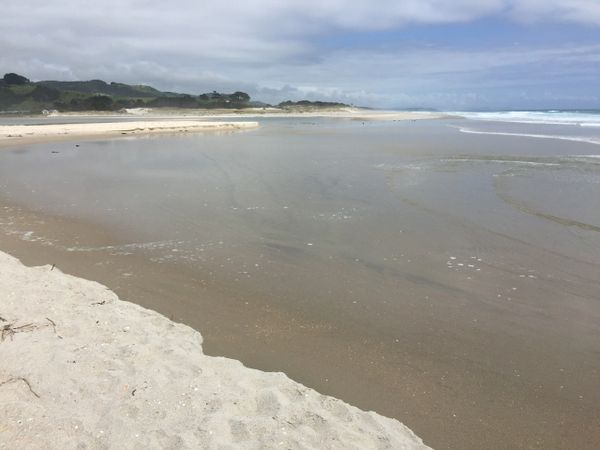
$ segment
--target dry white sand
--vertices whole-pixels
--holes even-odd
[[[268,373],[247,368],[235,360],[203,355],[201,335],[189,327],[175,323],[157,313],[118,299],[115,294],[100,284],[64,274],[48,266],[28,268],[11,256],[0,252],[0,423],[0,448],[13,449],[122,449],[237,448],[334,449],[428,449],[407,427],[396,420],[360,410],[334,398],[325,396],[291,380],[281,373]]]
[[[125,136],[162,133],[181,133],[211,131],[233,131],[258,127],[259,123],[255,121],[225,121],[229,119],[271,117],[298,118],[315,118],[324,117],[365,121],[403,121],[441,119],[451,117],[441,113],[427,112],[406,112],[371,110],[350,107],[330,110],[292,110],[288,111],[276,108],[250,108],[239,110],[156,109],[142,108],[127,109],[121,114],[96,112],[52,113],[50,117],[80,118],[88,121],[93,118],[115,120],[114,122],[94,122],[65,124],[21,125],[0,125],[0,147],[38,143],[61,140]],[[127,117],[135,117],[141,119],[134,121],[122,121]]]
[[[177,133],[211,131],[231,131],[259,127],[258,122],[225,122],[194,120],[163,120],[124,122],[126,121],[103,123],[48,124],[40,125],[12,125],[0,126],[0,144],[11,145],[26,142],[45,141],[58,138],[60,139],[112,136],[134,135],[158,133]]]

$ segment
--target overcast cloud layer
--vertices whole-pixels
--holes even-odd
[[[600,0],[278,0],[249,0],[235,5],[226,1],[100,0],[2,0],[0,23],[0,71],[14,71],[35,79],[58,79],[81,80],[95,78],[132,83],[147,83],[163,89],[191,92],[246,90],[256,99],[269,102],[305,98],[333,99],[364,105],[387,107],[410,107],[423,106],[450,109],[503,107],[510,108],[599,107],[600,29]]]

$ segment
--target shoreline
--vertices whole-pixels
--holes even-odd
[[[55,266],[26,267],[17,259],[0,251],[0,267],[2,340],[0,346],[3,364],[0,370],[0,400],[6,420],[0,430],[0,442],[11,442],[11,448],[48,448],[72,444],[109,447],[125,443],[146,448],[154,444],[190,448],[200,446],[235,445],[242,448],[271,448],[282,445],[288,448],[364,448],[429,449],[410,429],[398,421],[370,412],[364,412],[337,399],[324,395],[291,380],[283,373],[265,372],[245,367],[237,360],[203,354],[201,334],[186,325],[175,323],[158,313],[120,299],[106,287],[98,283],[64,274]]]
[[[503,236],[485,228],[493,214],[480,222],[476,215],[502,206],[481,190],[472,206],[463,209],[464,187],[481,187],[487,178],[471,183],[489,169],[526,171],[530,166],[506,161],[583,152],[578,146],[523,140],[507,149],[503,137],[465,137],[441,122],[371,127],[352,122],[298,120],[314,147],[304,146],[297,159],[270,158],[273,134],[284,143],[298,139],[276,120],[251,133],[204,134],[192,140],[211,142],[196,148],[176,134],[165,140],[139,137],[92,143],[80,152],[72,144],[32,146],[21,151],[0,152],[4,177],[0,247],[30,266],[54,263],[65,272],[104,284],[123,298],[203,332],[205,354],[230,357],[262,371],[282,371],[302,384],[362,408],[402,421],[435,448],[562,447],[592,448],[597,439],[598,395],[593,374],[599,368],[592,356],[598,349],[593,318],[597,316],[597,240],[588,234],[524,215],[518,210],[501,209],[514,230]],[[136,171],[160,166],[161,159],[184,162],[167,170],[186,169],[191,158],[214,167],[201,173],[203,182],[186,181],[169,197],[193,200],[198,195],[211,206],[192,216],[180,207],[136,216],[157,228],[163,215],[174,222],[191,216],[199,230],[179,236],[186,242],[168,241],[173,233],[144,234],[145,225],[120,226],[106,206],[135,206],[136,202],[116,203],[102,189],[105,185],[118,192],[142,192],[144,200],[160,198],[160,184],[147,175],[136,177]],[[402,255],[402,260],[374,266],[340,258],[349,252],[317,239],[307,227],[315,212],[338,211],[349,204],[376,204],[374,218],[386,211],[385,222],[354,211],[355,219],[326,225],[345,232],[347,247],[370,263]],[[280,224],[310,231],[310,246],[292,236],[271,235],[273,227],[263,221],[259,230],[270,238],[252,246],[240,225],[285,205],[295,221]],[[287,184],[316,172],[318,181],[338,175],[342,186],[358,183],[353,190],[322,208],[324,195],[302,203]],[[403,200],[455,199],[461,218],[424,210]],[[366,251],[348,242],[362,230],[376,230],[382,244]],[[236,205],[223,191],[232,179],[240,206],[262,205],[267,209],[225,212],[216,209]],[[337,151],[329,145],[336,136],[318,129],[337,127],[356,130]],[[382,128],[396,138],[379,142],[377,155],[362,157]],[[98,192],[98,212],[82,207],[87,198],[71,192]],[[103,165],[84,177],[77,176],[88,162],[103,161]],[[391,159],[418,158],[423,164],[403,168]],[[74,203],[63,212],[49,208],[56,202]],[[451,156],[471,155],[474,162],[452,162]],[[442,162],[427,172],[425,162],[434,156]],[[387,189],[403,203],[372,200],[387,198]],[[406,185],[416,176],[434,184]],[[247,279],[241,271],[260,262]],[[145,179],[143,191],[129,185]],[[318,163],[302,168],[300,158]],[[344,160],[343,174],[332,163]],[[448,257],[465,258],[460,267]],[[132,214],[123,212],[128,221],[137,220]],[[64,187],[61,180],[68,180],[74,188]],[[401,223],[402,235],[392,235]],[[259,260],[260,252],[273,261]],[[565,195],[556,197],[559,206]]]
[[[252,108],[247,110],[199,110],[163,109],[159,111],[151,110],[134,111],[129,113],[75,112],[57,113],[44,116],[40,115],[23,115],[18,118],[45,118],[95,119],[115,119],[115,122],[94,122],[58,124],[54,123],[30,125],[0,125],[0,148],[18,147],[23,145],[38,144],[83,139],[107,139],[155,134],[174,134],[208,132],[230,132],[254,129],[260,127],[260,123],[256,121],[225,121],[229,119],[288,118],[333,118],[357,121],[407,121],[448,119],[454,117],[443,113],[364,110],[349,108],[341,110],[301,111],[264,110],[260,108]],[[128,119],[140,119],[134,121]]]
[[[124,112],[108,111],[96,111],[57,112],[46,115],[34,114],[24,114],[11,117],[26,118],[38,117],[43,118],[106,118],[125,119],[129,118],[152,119],[167,119],[171,120],[178,119],[188,120],[197,119],[214,119],[267,117],[268,118],[314,118],[319,117],[364,120],[429,120],[461,117],[441,112],[377,110],[354,108],[325,109],[292,109],[286,110],[275,108],[216,109],[138,108],[131,109]]]
[[[146,121],[133,121],[61,124],[27,125],[0,125],[0,147],[10,147],[14,145],[19,145],[76,139],[127,137],[152,134],[160,134],[208,132],[226,132],[257,128],[260,124],[254,121],[236,122],[228,122],[180,120],[164,121],[144,120]]]

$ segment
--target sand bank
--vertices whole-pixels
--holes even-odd
[[[179,120],[160,121],[156,120],[146,121],[98,123],[55,124],[33,125],[18,125],[0,126],[0,145],[6,146],[15,144],[39,142],[76,138],[125,136],[145,134],[198,132],[207,131],[232,131],[253,128],[260,126],[257,122],[230,122]]]
[[[100,284],[64,274],[50,266],[27,268],[16,259],[0,251],[0,361],[0,448],[23,449],[68,448],[295,448],[428,449],[407,427],[396,420],[360,410],[332,397],[328,397],[293,381],[282,373],[269,373],[247,368],[235,360],[203,355],[201,334],[186,326],[175,323],[157,313],[118,299],[116,295]]]

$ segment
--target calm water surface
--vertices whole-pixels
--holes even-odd
[[[363,122],[322,119],[262,119],[261,129],[237,133],[126,138],[104,141],[37,145],[0,152],[1,247],[31,263],[57,262],[63,270],[106,283],[123,297],[154,309],[202,330],[207,353],[236,357],[255,368],[284,371],[296,380],[365,408],[400,419],[435,448],[593,448],[600,440],[600,183],[600,130],[588,129],[584,143],[575,127],[448,120],[413,122]]]

